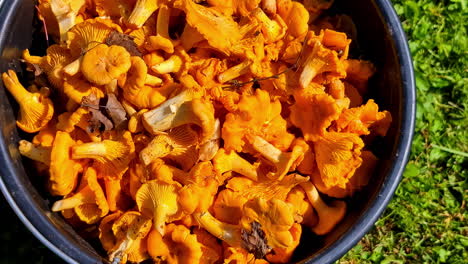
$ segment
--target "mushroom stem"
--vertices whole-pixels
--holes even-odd
[[[276,41],[280,39],[285,35],[286,31],[286,25],[285,25],[283,20],[278,16],[280,15],[275,16],[275,20],[270,19],[263,11],[262,9],[258,8],[254,10],[253,9],[252,14],[257,20],[261,22],[262,26],[261,30],[264,36],[267,43],[271,43]]]
[[[160,86],[163,82],[163,80],[155,76],[148,74],[147,74],[145,83],[150,86]]]
[[[106,146],[103,142],[89,142],[91,143],[87,143],[79,145],[73,147],[72,152],[72,159],[81,159],[88,158],[99,159],[102,157],[106,156],[108,152],[108,150]]]
[[[218,76],[218,81],[221,83],[225,83],[234,79],[249,72],[250,70],[250,66],[252,65],[252,61],[247,60],[243,62],[230,68]]]
[[[228,155],[224,149],[220,149],[217,153],[213,159],[214,166],[219,173],[222,174],[227,172],[232,171],[236,172],[254,181],[258,181],[258,175],[255,166],[251,164],[236,153],[237,152],[231,151]]]
[[[166,5],[162,5],[159,9],[157,18],[157,22],[156,29],[157,35],[161,36],[167,39],[170,39],[169,30],[169,21],[171,12],[170,8]]]
[[[90,203],[94,203],[95,201],[95,195],[94,193],[89,186],[86,186],[77,193],[72,196],[69,197],[61,200],[56,201],[53,205],[51,210],[54,212],[60,211],[68,209],[71,209],[83,204]]]
[[[104,183],[105,185],[105,189],[107,201],[109,208],[110,211],[113,212],[117,211],[118,209],[117,203],[121,194],[121,187],[120,182],[119,180],[105,179]]]
[[[77,74],[80,70],[81,66],[81,58],[83,57],[81,57],[77,59],[63,68],[63,71],[67,74],[71,76],[73,76]]]
[[[306,150],[300,145],[294,146],[291,152],[284,153],[262,138],[258,136],[248,136],[254,149],[261,153],[265,158],[273,163],[276,167],[276,172],[271,172],[266,175],[272,179],[282,180],[286,174],[287,174],[294,163]]]
[[[25,50],[24,50],[22,55],[24,60],[29,63],[39,65],[43,63],[46,59],[46,57],[35,56],[31,56],[29,50],[27,49]]]
[[[22,155],[28,158],[36,161],[41,162],[47,165],[51,165],[50,164],[51,149],[47,147],[37,146],[28,141],[24,140],[20,140],[19,145],[19,150],[21,154]]]
[[[307,88],[312,81],[320,72],[321,68],[325,66],[327,64],[321,58],[316,55],[320,45],[322,45],[318,42],[314,44],[314,47],[311,53],[307,58],[305,61],[304,66],[299,79],[300,84],[303,89]]]
[[[268,142],[262,138],[258,136],[252,136],[248,139],[251,139],[251,143],[255,150],[257,151],[268,160],[273,163],[277,163],[281,160],[281,156],[284,154],[281,151]]]
[[[168,207],[162,204],[158,206],[157,206],[154,211],[153,221],[154,227],[161,235],[162,236],[164,236],[165,232],[165,226],[166,220],[168,213]]]
[[[136,28],[140,28],[146,21],[158,8],[158,2],[160,1],[154,0],[138,0],[128,20],[128,25]]]
[[[27,101],[25,99],[33,96],[33,94],[26,90],[26,89],[19,81],[15,72],[11,70],[8,70],[8,73],[3,73],[2,75],[4,83],[6,88],[12,95],[18,103],[21,106],[23,102]]]
[[[227,243],[231,246],[236,247],[241,247],[241,234],[239,226],[224,223],[215,218],[208,212],[203,213],[198,213],[194,214],[195,218],[201,226],[214,236],[222,240]]]
[[[317,225],[311,228],[318,235],[323,235],[329,232],[343,219],[346,212],[346,204],[344,201],[340,201],[336,200],[332,202],[331,206],[329,206],[321,199],[319,194],[315,186],[309,181],[300,184],[304,190],[310,202],[316,211],[318,215],[319,221]]]
[[[179,71],[182,67],[183,63],[183,61],[180,57],[176,55],[172,55],[170,58],[163,62],[155,65],[150,68],[156,73],[161,74],[174,73]]]
[[[128,116],[132,116],[137,113],[137,111],[128,101],[124,99],[124,100],[121,101],[121,103],[123,107],[127,113]]]

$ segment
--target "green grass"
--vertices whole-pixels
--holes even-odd
[[[363,238],[357,246],[341,259],[339,263],[467,263],[468,231],[466,207],[468,187],[467,181],[468,133],[468,85],[467,40],[468,12],[466,0],[437,1],[433,0],[392,0],[406,32],[414,61],[418,96],[417,103],[417,120],[411,158],[395,196],[382,217],[376,224],[372,231]]]
[[[467,79],[468,67],[467,59],[468,41],[466,32],[468,19],[466,0],[437,1],[433,0],[394,0],[395,7],[402,20],[408,36],[415,66],[418,94],[418,106],[417,122],[411,158],[401,183],[389,207],[370,233],[363,238],[359,244],[337,263],[465,263],[468,258],[468,231],[466,207],[468,184],[467,162],[468,150],[468,83]],[[0,199],[1,210],[7,223],[0,225],[0,263],[62,263],[59,259],[37,241],[32,236],[17,219],[2,199]]]

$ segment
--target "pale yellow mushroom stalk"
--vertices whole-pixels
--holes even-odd
[[[19,150],[21,154],[22,155],[28,158],[36,161],[41,162],[47,165],[50,165],[51,149],[50,147],[45,147],[37,145],[25,140],[20,140],[19,145]]]
[[[212,103],[209,101],[193,97],[190,92],[185,91],[168,100],[156,108],[143,114],[142,120],[145,128],[151,133],[156,135],[164,132],[170,129],[186,124],[195,124],[202,128],[201,141],[203,144],[212,134],[215,128],[214,108]]]
[[[221,123],[219,119],[215,119],[215,127],[214,131],[212,135],[207,142],[202,145],[201,145],[199,153],[200,154],[199,159],[199,160],[203,161],[207,161],[212,160],[218,151],[220,147],[221,129]]]
[[[330,206],[325,203],[321,198],[315,186],[309,181],[299,185],[304,189],[309,201],[317,212],[319,220],[318,224],[312,227],[312,231],[313,231],[318,235],[322,235],[326,234],[332,230],[344,217],[346,212],[346,203],[343,201],[335,200],[331,202]]]
[[[176,55],[172,55],[170,58],[165,61],[155,65],[151,68],[153,71],[159,74],[176,73],[180,71],[182,69],[183,65],[183,60],[180,56]]]
[[[162,50],[170,54],[174,53],[174,45],[169,35],[169,24],[171,9],[165,5],[161,5],[158,12],[156,27],[156,36],[149,36],[148,41],[147,50]]]
[[[86,1],[84,0],[51,0],[50,3],[51,9],[56,18],[58,22],[60,33],[60,37],[61,41],[67,41],[67,32],[74,26],[76,22],[76,18],[80,10],[84,5]]]
[[[230,68],[218,76],[218,81],[221,83],[225,83],[233,80],[241,76],[250,72],[250,68],[253,63],[252,61],[248,60],[247,60],[243,62]]]
[[[272,179],[282,180],[296,161],[303,156],[306,149],[302,144],[298,144],[294,146],[291,152],[287,152],[285,153],[278,149],[268,142],[262,138],[258,136],[248,136],[253,148],[261,154],[265,158],[276,166],[276,172],[269,172],[266,176]]]
[[[228,153],[223,148],[218,150],[217,154],[213,158],[213,164],[216,171],[221,174],[228,172],[233,171],[242,175],[256,182],[258,179],[257,169],[256,166],[251,164],[246,160],[239,156],[236,152],[232,151]]]
[[[137,0],[137,1],[131,14],[129,18],[128,19],[128,24],[130,27],[139,28],[143,26],[143,25],[153,13],[157,10],[162,2],[166,2],[163,0]]]
[[[258,8],[251,12],[252,16],[258,20],[261,24],[261,31],[265,39],[266,43],[273,43],[281,39],[285,36],[287,30],[287,26],[283,20],[279,15],[274,15],[272,20],[264,13],[262,9]]]
[[[220,221],[214,217],[208,212],[201,213],[195,213],[194,217],[201,226],[218,239],[222,240],[231,246],[240,247],[242,243],[241,234],[241,230],[240,226],[224,223]]]

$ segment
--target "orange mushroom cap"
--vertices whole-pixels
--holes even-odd
[[[52,147],[50,169],[49,189],[52,194],[64,196],[72,192],[77,185],[78,179],[78,174],[83,171],[83,162],[73,160],[71,154],[71,150],[76,144],[75,139],[74,141],[68,132],[57,131],[55,139]]]
[[[243,150],[245,145],[248,141],[247,135],[256,136],[260,136],[281,150],[287,150],[295,137],[286,131],[286,122],[281,115],[281,103],[278,101],[271,102],[269,95],[266,91],[257,89],[254,95],[242,95],[241,99],[238,104],[238,111],[233,113],[228,113],[222,129],[222,137],[224,141],[224,148],[227,150],[234,150],[239,152]],[[257,112],[252,112],[252,109],[263,109],[263,111]]]

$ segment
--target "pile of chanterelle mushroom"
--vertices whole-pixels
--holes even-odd
[[[303,229],[310,229],[318,235],[328,234],[346,215],[346,203],[339,199],[348,197],[368,183],[378,159],[367,148],[374,138],[385,135],[391,123],[390,112],[380,111],[372,99],[365,101],[368,79],[376,72],[372,63],[348,58],[351,38],[337,29],[350,22],[346,17],[325,18],[320,14],[331,5],[331,1],[315,0],[294,1],[284,0],[39,0],[37,11],[45,32],[55,44],[48,46],[46,57],[35,56],[25,49],[23,59],[36,76],[24,87],[12,70],[2,75],[6,87],[19,104],[17,127],[28,133],[33,133],[31,142],[24,140],[19,142],[20,153],[37,162],[38,172],[46,175],[49,193],[57,198],[50,210],[61,213],[69,223],[90,240],[98,238],[112,263],[139,262],[149,259],[159,263],[287,263],[298,245]],[[331,197],[331,203],[321,200],[324,195]]]

